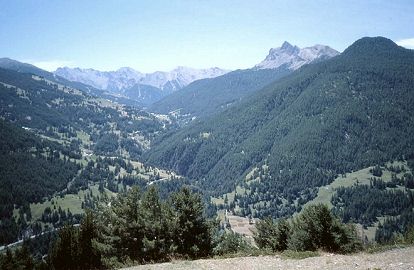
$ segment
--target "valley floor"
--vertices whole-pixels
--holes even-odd
[[[164,269],[173,269],[177,270],[194,269],[218,269],[222,270],[229,269],[303,269],[316,269],[320,270],[327,269],[359,269],[363,270],[374,269],[414,269],[414,247],[407,247],[409,248],[395,249],[374,254],[360,253],[352,255],[340,255],[324,253],[320,256],[303,259],[284,259],[279,256],[240,257],[225,259],[210,259],[190,261],[176,261],[168,263],[145,265],[122,269],[125,270]]]

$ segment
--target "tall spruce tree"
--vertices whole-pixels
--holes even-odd
[[[50,264],[52,269],[61,270],[69,270],[78,269],[79,261],[79,257],[77,239],[77,232],[75,228],[69,225],[65,225],[59,232],[59,236],[54,245],[49,256],[50,260]]]
[[[79,247],[79,267],[82,269],[99,269],[101,266],[101,255],[96,246],[94,242],[98,235],[98,233],[95,221],[93,214],[90,210],[87,210],[85,216],[82,221],[80,228],[78,243]]]
[[[203,257],[211,254],[212,248],[212,239],[209,225],[203,214],[204,207],[200,195],[196,193],[192,193],[187,187],[183,188],[172,196],[172,205],[177,225],[174,235],[178,253],[184,255],[194,258],[197,257]]]

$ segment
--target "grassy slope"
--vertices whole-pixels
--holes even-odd
[[[317,197],[310,201],[305,204],[303,208],[309,205],[313,204],[322,203],[328,205],[331,209],[333,206],[331,202],[332,197],[335,193],[337,188],[342,187],[350,187],[356,185],[370,185],[370,179],[374,177],[370,171],[374,166],[371,166],[360,170],[337,177],[333,182],[328,185],[323,186],[319,188]],[[365,236],[366,235],[369,241],[373,241],[375,238],[375,232],[378,225],[378,221],[374,226],[370,226],[364,229],[361,225],[357,224],[357,228],[360,233]],[[407,170],[396,175],[400,178],[407,172],[411,172],[406,162],[399,162],[390,162],[386,164],[387,166],[391,165],[395,166],[399,166],[403,165]],[[392,173],[384,167],[380,167],[384,170],[381,179],[385,182],[391,181],[391,177]],[[381,221],[385,219],[385,217],[377,217]]]
[[[360,184],[365,185],[370,185],[370,178],[374,177],[370,171],[373,167],[372,166],[350,173],[345,174],[347,175],[337,177],[333,182],[328,185],[323,186],[319,188],[317,197],[310,201],[305,204],[304,207],[311,204],[320,203],[327,204],[331,208],[333,207],[331,203],[331,199],[334,194],[336,189],[340,187],[349,187]],[[408,167],[406,162],[394,162],[386,164],[388,165],[399,166],[403,165],[407,170],[396,175],[401,178],[405,172],[409,172],[411,171]],[[382,167],[383,171],[383,175],[380,177],[383,181],[387,182],[391,181],[391,177],[392,173],[384,167]]]

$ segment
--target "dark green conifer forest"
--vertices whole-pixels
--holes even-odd
[[[385,37],[358,39],[340,55],[302,67],[295,71],[283,68],[276,70],[238,70],[216,78],[197,81],[161,100],[148,110],[120,100],[128,97],[114,97],[82,84],[67,81],[35,67],[10,60],[0,68],[0,269],[113,269],[140,264],[163,262],[179,259],[190,259],[303,251],[345,253],[357,252],[372,244],[412,244],[414,232],[414,51],[402,48]],[[238,234],[228,218],[242,218],[254,229],[253,238]],[[323,205],[312,203],[324,197]],[[370,229],[372,240],[365,237]]]

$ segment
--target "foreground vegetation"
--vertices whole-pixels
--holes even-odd
[[[265,254],[279,252],[292,257],[313,256],[321,250],[342,253],[356,252],[362,248],[360,230],[378,227],[375,239],[378,243],[412,243],[414,216],[414,168],[412,91],[414,54],[383,38],[359,40],[341,55],[326,62],[307,66],[266,87],[250,100],[210,119],[204,119],[176,132],[177,123],[167,117],[151,114],[94,97],[84,92],[38,76],[0,69],[0,182],[3,188],[0,193],[0,245],[14,243],[0,259],[2,269],[73,269],[114,268],[128,265],[167,261],[175,258],[192,259],[216,256],[238,256],[244,254]],[[220,225],[213,215],[227,213],[243,216],[248,223],[260,218],[254,238],[255,243],[236,233],[230,219]],[[240,79],[244,72],[234,72],[234,83],[229,80],[227,98],[231,96],[232,84],[241,91],[248,90]],[[365,174],[369,177],[361,181],[347,178],[346,174],[372,165]],[[143,159],[159,166],[175,170],[188,178],[138,162]],[[305,206],[306,201],[321,200],[325,205]],[[255,75],[246,79],[255,84],[265,78]],[[19,239],[28,239],[20,250],[15,248]],[[272,71],[262,71],[266,78],[272,79]],[[398,161],[390,166],[384,163],[391,160]],[[346,223],[359,223],[358,229]],[[215,205],[203,203],[211,200]],[[230,99],[223,106],[231,105]]]
[[[192,192],[189,188],[184,188],[173,194],[166,200],[161,200],[156,188],[152,187],[142,194],[136,186],[122,195],[108,200],[107,205],[93,212],[88,210],[79,227],[67,225],[61,229],[46,258],[36,260],[30,254],[27,244],[13,252],[9,249],[0,259],[0,269],[111,269],[130,265],[169,261],[174,258],[190,259],[205,258],[213,256],[237,256],[249,254],[270,254],[284,251],[286,257],[300,258],[318,255],[314,251],[322,250],[331,252],[344,253],[356,252],[362,249],[362,243],[359,239],[353,226],[344,224],[334,217],[327,206],[320,204],[309,206],[298,216],[289,220],[275,221],[269,218],[259,222],[254,237],[257,247],[240,235],[220,228],[217,222],[206,218],[204,214],[204,206],[200,194]],[[414,229],[410,229],[403,241],[414,242]]]

